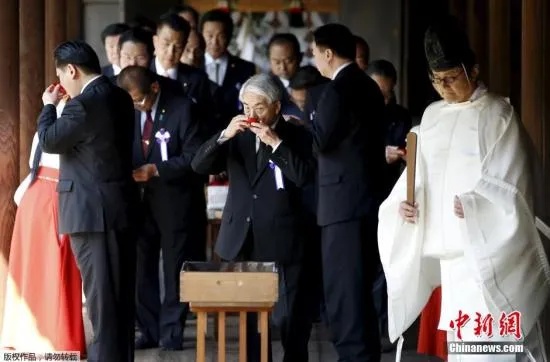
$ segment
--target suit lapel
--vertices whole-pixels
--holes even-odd
[[[265,153],[264,154],[261,161],[262,167],[258,170],[256,171],[255,176],[252,182],[253,187],[256,184],[263,174],[269,167],[268,166],[268,162],[270,158],[269,153],[269,151]],[[281,116],[274,131],[278,134],[281,139],[283,138],[284,128],[284,123],[285,121]],[[254,146],[254,151],[255,149],[255,144]],[[255,136],[254,139],[255,141]]]
[[[141,121],[141,112],[137,110],[135,110],[135,134],[134,151],[133,151],[135,161],[140,160],[144,161],[143,148],[142,132]]]
[[[147,161],[151,156],[152,152],[155,147],[156,143],[156,134],[158,130],[164,127],[165,119],[165,108],[166,98],[161,91],[155,114],[153,125],[153,129],[150,136],[149,142],[149,146],[147,156]]]
[[[240,138],[239,146],[240,150],[240,154],[242,155],[245,169],[248,175],[250,183],[252,183],[256,173],[256,164],[255,141],[255,135],[250,131],[246,131]]]
[[[181,83],[185,95],[188,95],[191,99],[191,93],[190,95],[192,85],[189,77],[182,64],[180,64],[177,69],[177,81]]]

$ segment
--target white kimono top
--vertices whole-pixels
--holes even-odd
[[[41,156],[40,162],[40,166],[52,168],[59,169],[59,155],[55,154],[51,154],[43,152]],[[30,173],[21,183],[18,187],[14,195],[14,200],[17,206],[19,205],[24,194],[30,185],[31,179]],[[29,160],[29,168],[32,168],[33,159],[39,142],[37,133],[36,132],[33,138]],[[63,99],[58,104],[56,108],[57,112],[57,116],[59,118],[66,103]]]
[[[492,313],[497,324],[499,314],[521,311],[522,336],[527,336],[536,322],[548,298],[550,269],[542,243],[536,227],[532,204],[533,195],[531,161],[523,129],[507,99],[491,94],[480,86],[469,101],[453,105],[442,101],[431,104],[424,113],[421,124],[414,130],[418,135],[415,198],[420,210],[417,224],[406,223],[398,213],[399,204],[406,199],[406,170],[402,175],[389,196],[380,207],[378,237],[380,255],[387,281],[389,338],[392,342],[402,335],[418,317],[436,287],[442,285],[442,305],[440,329],[449,329],[449,322],[457,317],[459,309]],[[456,194],[463,205],[465,218],[461,219],[454,215],[453,201]]]

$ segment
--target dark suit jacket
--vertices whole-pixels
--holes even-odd
[[[287,90],[282,82],[279,77],[271,73],[270,75],[280,88],[282,97],[281,102],[281,113],[284,115],[292,116],[300,120],[303,118],[303,114],[298,107],[292,100]]]
[[[40,144],[43,150],[49,153],[60,154],[60,178],[57,187],[59,194],[59,221],[60,233],[68,234],[82,232],[103,232],[113,229],[121,229],[129,226],[128,212],[133,205],[136,190],[132,178],[132,147],[134,127],[134,114],[133,103],[129,95],[121,89],[112,85],[106,77],[101,76],[86,87],[83,93],[70,100],[65,106],[61,116],[58,120],[54,105],[46,105],[39,116],[38,132]]]
[[[242,86],[249,78],[256,74],[256,66],[252,63],[235,56],[228,54],[228,65],[222,85],[215,90],[214,97],[217,105],[218,105],[216,117],[221,129],[225,128],[233,117],[238,114],[242,113],[242,106],[239,100],[239,93]]]
[[[115,76],[114,74],[114,70],[111,64],[104,66],[101,70],[103,75],[109,78]]]
[[[147,156],[143,156],[142,145],[141,112],[135,110],[135,117],[133,151],[133,165],[135,169],[145,164],[154,163],[160,176],[151,178],[148,182],[142,185],[144,193],[144,201],[149,209],[156,214],[163,224],[159,225],[166,230],[179,230],[186,224],[205,217],[205,198],[202,178],[191,169],[191,161],[202,142],[197,121],[191,115],[192,101],[185,96],[172,93],[161,86],[161,91],[155,115],[153,129]],[[165,129],[171,135],[167,145],[168,161],[162,161],[161,148],[155,136],[160,129]]]
[[[217,106],[212,96],[209,79],[205,71],[201,69],[187,65],[179,62],[177,73],[177,81],[181,84],[184,94],[190,98],[196,105],[196,111],[194,116],[199,118],[199,129],[202,134],[209,137],[211,135],[221,129],[217,123],[215,117]],[[156,73],[155,61],[153,60],[150,67]]]
[[[318,104],[313,121],[313,141],[317,156],[319,173],[318,223],[322,226],[358,218],[369,215],[376,216],[382,195],[385,171],[385,147],[384,100],[376,83],[353,63],[343,69],[334,80],[327,84]]]
[[[385,146],[396,146],[402,148],[406,148],[406,137],[412,126],[412,119],[407,109],[395,103],[390,103],[385,108],[385,117],[386,133]],[[395,184],[401,175],[403,166],[406,164],[401,160],[394,163],[387,165],[388,169],[388,178],[386,182],[386,186],[385,195],[389,195]]]
[[[276,126],[275,131],[283,141],[275,151],[264,159],[264,167],[256,173],[255,135],[250,131],[239,134],[221,145],[216,142],[221,134],[216,134],[200,148],[192,163],[193,169],[202,174],[215,174],[227,170],[229,178],[229,191],[223,215],[221,227],[216,244],[216,251],[223,259],[232,260],[238,256],[252,227],[254,247],[253,257],[258,261],[272,261],[283,263],[299,260],[302,254],[302,244],[304,239],[303,216],[305,211],[301,196],[301,187],[311,180],[313,172],[311,145],[303,140],[308,138],[304,129],[286,122],[281,117]],[[269,158],[283,171],[284,189],[277,191],[273,170],[268,163]]]

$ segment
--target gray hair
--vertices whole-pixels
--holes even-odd
[[[242,101],[243,96],[245,92],[249,92],[265,97],[269,103],[273,103],[282,100],[282,95],[281,88],[271,76],[266,74],[257,74],[248,79],[243,85],[240,90],[239,95],[239,100]]]

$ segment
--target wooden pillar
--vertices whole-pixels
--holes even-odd
[[[7,269],[11,239],[15,214],[15,205],[13,201],[13,195],[19,180],[19,65],[19,40],[17,35],[19,31],[18,22],[18,2],[11,0],[0,0],[0,47],[3,53],[0,59],[0,77],[2,84],[0,98],[0,171],[0,219],[0,250],[1,254],[0,263],[0,325],[3,318],[5,287],[8,274]]]
[[[477,60],[482,74],[487,74],[488,68],[487,40],[488,36],[487,25],[488,16],[487,12],[488,8],[487,0],[468,0],[467,5],[466,27],[471,46],[476,55]]]
[[[73,0],[45,0],[45,26],[44,30],[45,46],[45,70],[44,87],[50,84],[56,80],[55,66],[53,58],[53,51],[60,43],[66,40],[66,1],[72,2]]]
[[[36,35],[42,34],[44,27],[44,4],[43,0],[19,0],[19,36],[20,41],[19,50],[19,61],[20,67],[19,74],[20,80],[19,85],[20,103],[20,156],[19,179],[22,180],[29,173],[29,164],[28,162],[33,136],[36,130],[36,119],[42,107],[42,102],[41,97],[43,90],[42,84],[44,83],[44,37]]]
[[[510,23],[510,4],[508,1],[494,0],[489,0],[489,41],[488,47],[489,65],[487,70],[488,84],[490,90],[504,96],[510,97],[511,83],[510,84],[511,74]]]
[[[457,18],[461,22],[462,26],[466,27],[466,4],[464,0],[449,0],[449,13]]]
[[[73,40],[81,38],[82,32],[82,27],[81,29],[82,21],[82,4],[81,0],[66,0],[66,36],[67,40]]]
[[[539,156],[543,156],[543,134],[541,112],[544,109],[542,89],[543,79],[543,58],[542,54],[543,46],[543,38],[542,34],[543,28],[542,9],[544,0],[524,0],[522,4],[522,51],[521,94],[521,117],[535,146]]]

